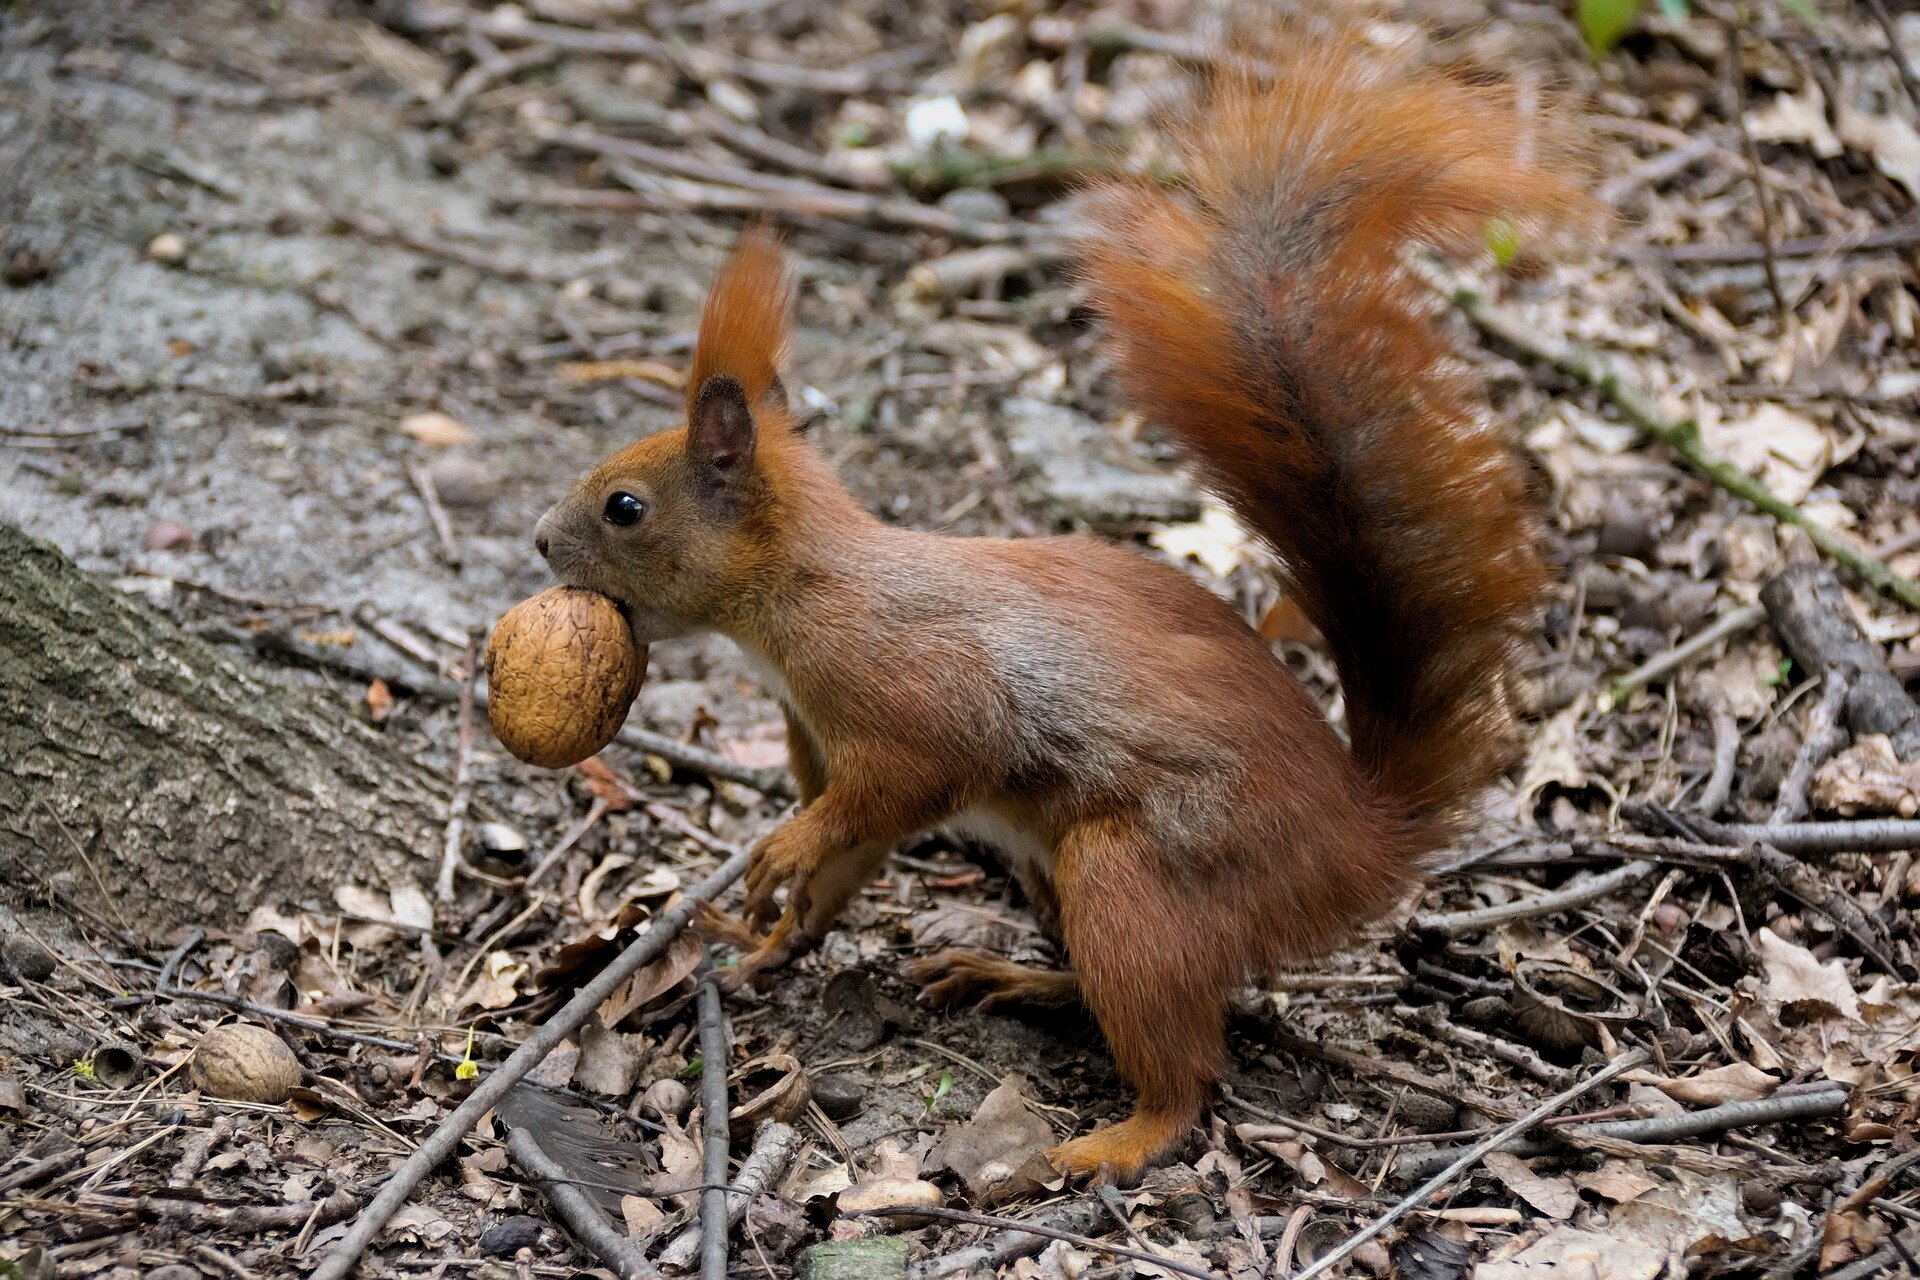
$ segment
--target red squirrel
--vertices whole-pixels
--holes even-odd
[[[1115,180],[1091,190],[1078,258],[1122,388],[1148,421],[1173,436],[1283,566],[1287,588],[1323,635],[1342,681],[1349,746],[1274,653],[1227,605],[1175,569],[1085,535],[1020,539],[945,536],[887,525],[860,507],[794,425],[779,376],[792,286],[775,241],[750,231],[711,289],[687,384],[687,425],[638,440],[601,464],[540,520],[535,543],[561,581],[623,601],[642,642],[713,630],[733,639],[782,704],[801,808],[755,846],[746,880],[741,974],[761,974],[815,943],[901,839],[944,825],[996,845],[1063,946],[1071,971],[1037,972],[987,954],[947,951],[918,960],[911,972],[934,1002],[1085,1004],[1137,1095],[1130,1118],[1060,1144],[1049,1155],[1062,1174],[1132,1178],[1187,1137],[1223,1064],[1226,995],[1250,977],[1327,950],[1405,898],[1471,798],[1509,766],[1514,726],[1503,693],[1545,584],[1523,468],[1472,409],[1470,388],[1435,325],[1436,300],[1404,268],[1410,245],[1474,252],[1499,218],[1536,246],[1590,211],[1564,149],[1498,90],[1380,60],[1351,41],[1302,48],[1268,85],[1215,85],[1185,134],[1181,185]]]

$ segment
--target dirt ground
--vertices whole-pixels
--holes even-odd
[[[199,632],[284,667],[437,768],[453,771],[458,716],[443,695],[471,635],[546,582],[531,524],[588,464],[672,423],[703,289],[748,216],[783,228],[801,279],[790,383],[820,445],[863,501],[895,523],[967,534],[1088,528],[1175,560],[1257,620],[1283,622],[1270,569],[1116,396],[1058,246],[1081,173],[1164,161],[1156,118],[1217,55],[1221,9],[1150,0],[1115,9],[795,0],[534,0],[491,8],[458,0],[77,1],[0,9],[0,515]],[[900,975],[907,957],[950,944],[1056,961],[991,855],[935,836],[903,850],[822,947],[764,994],[731,1000],[739,1157],[787,1120],[799,1147],[733,1238],[737,1274],[838,1276],[846,1258],[808,1245],[904,1230],[918,1277],[998,1266],[1021,1277],[1290,1274],[1390,1208],[1456,1149],[1637,1048],[1646,1064],[1562,1106],[1561,1116],[1652,1124],[1627,1136],[1560,1125],[1556,1143],[1487,1157],[1342,1265],[1348,1272],[1443,1277],[1861,1274],[1902,1264],[1920,1212],[1920,984],[1915,984],[1920,732],[1920,607],[1840,566],[1841,606],[1882,666],[1879,731],[1794,642],[1766,583],[1831,557],[1635,426],[1632,409],[1461,313],[1448,318],[1500,424],[1527,448],[1554,514],[1555,587],[1523,688],[1532,746],[1425,894],[1349,950],[1238,1001],[1227,1087],[1184,1159],[1110,1203],[1033,1175],[1043,1146],[1126,1113],[1126,1091],[1084,1017],[931,1012]],[[480,730],[470,757],[477,821],[457,902],[433,904],[427,857],[417,886],[362,883],[148,947],[118,934],[109,901],[85,918],[0,887],[0,1271],[19,1276],[274,1276],[309,1272],[390,1169],[470,1088],[459,1061],[498,1062],[648,918],[785,812],[785,800],[621,746],[565,774],[523,767]],[[1597,62],[1562,5],[1412,0],[1363,6],[1367,40],[1518,83],[1539,109],[1579,111],[1617,226],[1582,259],[1476,266],[1478,288],[1530,333],[1594,347],[1670,421],[1897,578],[1920,576],[1920,361],[1914,354],[1920,102],[1870,4],[1693,6],[1689,17],[1651,16]],[[691,940],[642,972],[598,1027],[543,1067],[547,1094],[659,1184],[698,1180]],[[367,1275],[570,1275],[599,1265],[507,1157],[497,1119],[417,1194],[369,1256]],[[632,723],[756,768],[784,763],[779,712],[727,643],[659,645]],[[231,1102],[188,1058],[211,1028],[238,1021],[275,1029],[302,1073],[291,1102]],[[849,1210],[880,1183],[941,1204],[1051,1221],[1084,1238],[957,1256],[995,1228],[861,1219]],[[657,1254],[693,1216],[692,1196],[612,1193],[609,1213]],[[1310,637],[1284,632],[1280,654],[1337,715],[1332,666]],[[1907,822],[1806,849],[1804,819]],[[1920,65],[1920,13],[1893,13],[1905,59]],[[1663,672],[1628,675],[1704,631],[1709,641]]]

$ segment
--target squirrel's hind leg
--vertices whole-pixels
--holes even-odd
[[[1220,916],[1186,887],[1172,884],[1164,861],[1147,834],[1122,818],[1081,825],[1061,842],[1055,866],[1064,942],[1079,979],[1081,998],[1098,1022],[1119,1070],[1136,1090],[1135,1110],[1126,1120],[1061,1144],[1047,1154],[1062,1174],[1129,1182],[1185,1141],[1212,1089],[1225,1054],[1224,974],[1234,967],[1230,941],[1219,934]]]
[[[983,951],[949,948],[912,961],[906,969],[908,979],[922,985],[922,998],[932,1005],[972,1003],[982,1011],[1007,1006],[1066,1008],[1081,1003],[1079,978],[1073,972],[1042,970],[1025,966]]]

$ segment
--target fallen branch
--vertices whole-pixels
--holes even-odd
[[[1459,1105],[1464,1105],[1488,1117],[1505,1121],[1516,1119],[1522,1113],[1512,1104],[1469,1087],[1456,1087],[1407,1065],[1382,1057],[1362,1054],[1278,1030],[1268,1031],[1268,1038],[1275,1046],[1288,1052],[1343,1066],[1365,1078],[1383,1078]]]
[[[701,1091],[703,1143],[702,1191],[699,1216],[701,1280],[727,1280],[729,1226],[727,1197],[729,1132],[727,1089],[729,1031],[724,1014],[717,976],[710,970],[699,983],[697,1001],[702,1063]]]
[[[1496,906],[1455,913],[1418,913],[1411,922],[1415,931],[1455,937],[1519,920],[1554,914],[1596,901],[1644,878],[1656,868],[1652,861],[1636,860],[1599,876],[1585,877],[1556,890]]]
[[[1880,591],[1911,608],[1920,609],[1920,584],[1894,572],[1885,562],[1863,552],[1726,461],[1707,452],[1694,421],[1668,419],[1644,391],[1622,378],[1599,353],[1546,335],[1524,319],[1488,301],[1478,289],[1453,279],[1442,279],[1442,288],[1453,304],[1491,336],[1552,367],[1611,401],[1629,421],[1665,444],[1703,476],[1777,520],[1802,528],[1818,549]]]
[[[1802,855],[1847,852],[1887,852],[1920,848],[1920,819],[1867,819],[1863,820],[1809,822],[1786,824],[1721,824],[1718,830],[1733,844],[1766,843],[1788,853]]]
[[[1219,1280],[1212,1273],[1165,1256],[1107,1243],[1088,1236],[1040,1224],[1023,1222],[1013,1219],[944,1208],[920,1206],[891,1206],[861,1211],[857,1216],[933,1218],[939,1220],[1000,1228],[1063,1241],[1079,1247],[1147,1263],[1200,1280]]]
[[[1425,1204],[1433,1194],[1473,1167],[1484,1156],[1528,1130],[1590,1090],[1649,1060],[1645,1051],[1636,1050],[1616,1059],[1590,1078],[1560,1092],[1473,1146],[1363,1229],[1298,1273],[1297,1280],[1308,1280],[1329,1271],[1398,1220]]]
[[[662,954],[685,927],[701,904],[713,900],[746,871],[748,852],[740,850],[663,914],[604,970],[584,986],[504,1062],[485,1077],[465,1100],[435,1128],[388,1180],[348,1233],[313,1272],[312,1280],[344,1280],[374,1238],[417,1187],[438,1166],[450,1156],[483,1116],[518,1082],[539,1065],[559,1042],[574,1032],[636,971]]]
[[[323,1200],[264,1206],[226,1206],[162,1196],[125,1196],[83,1191],[77,1201],[83,1207],[130,1214],[146,1220],[183,1224],[209,1232],[249,1234],[298,1229],[312,1219],[317,1226],[329,1226],[351,1216],[359,1207],[359,1200],[349,1191],[337,1191]]]
[[[754,1198],[771,1190],[784,1174],[797,1149],[799,1134],[791,1125],[771,1120],[759,1129],[752,1149],[742,1163],[737,1176],[722,1192],[728,1202],[726,1217],[729,1230],[740,1221]],[[700,1252],[703,1238],[703,1225],[697,1224],[686,1228],[662,1250],[657,1261],[664,1270],[685,1270]],[[703,1175],[702,1189],[710,1186]]]
[[[995,1272],[1005,1264],[1040,1251],[1052,1237],[1035,1228],[1041,1227],[1078,1234],[1092,1231],[1105,1221],[1104,1210],[1096,1203],[1085,1198],[1054,1207],[1032,1223],[1015,1223],[1012,1228],[983,1242],[913,1264],[910,1269],[911,1280],[942,1280],[949,1276],[971,1273],[977,1270]]]
[[[1792,565],[1764,584],[1760,596],[1776,632],[1797,664],[1809,674],[1827,677],[1837,671],[1850,671],[1853,682],[1846,699],[1846,724],[1857,734],[1888,734],[1903,759],[1920,750],[1920,707],[1889,668],[1884,649],[1864,635],[1834,575],[1818,565]]]
[[[1568,1126],[1550,1130],[1554,1137],[1578,1144],[1583,1138],[1638,1143],[1672,1142],[1737,1129],[1798,1120],[1822,1118],[1845,1112],[1847,1088],[1837,1085],[1794,1093],[1778,1093],[1766,1099],[1727,1103],[1678,1115]],[[1405,1180],[1425,1177],[1459,1157],[1461,1147],[1407,1154],[1398,1161],[1395,1172]],[[1526,1158],[1548,1154],[1557,1149],[1555,1141],[1513,1141],[1500,1148]]]
[[[660,1275],[637,1244],[612,1226],[598,1207],[575,1185],[565,1170],[548,1157],[528,1128],[511,1128],[506,1147],[513,1162],[539,1183],[542,1194],[570,1231],[622,1280],[649,1280]]]

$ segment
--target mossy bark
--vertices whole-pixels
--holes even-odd
[[[338,702],[254,670],[82,572],[55,548],[0,522],[0,894],[40,895],[53,886],[133,934],[156,937],[180,923],[235,924],[256,904],[329,900],[331,885],[351,878],[381,884],[426,876],[444,821],[446,785],[359,722]]]

